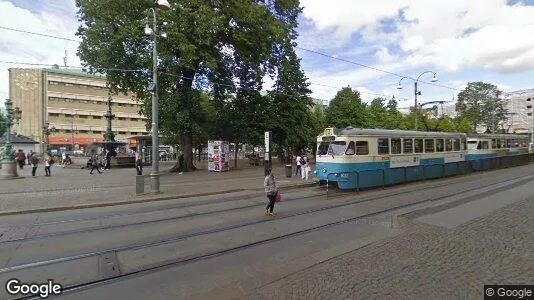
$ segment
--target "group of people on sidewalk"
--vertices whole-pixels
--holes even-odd
[[[308,158],[304,155],[303,155],[298,154],[296,158],[296,171],[295,176],[301,175],[301,179],[304,180],[309,181],[309,173],[311,172],[311,168],[309,164]]]
[[[31,151],[26,156],[22,150],[19,150],[16,155],[16,159],[20,169],[23,169],[23,167],[26,163],[32,167],[32,177],[35,177],[38,166],[40,159],[35,152]],[[43,159],[45,166],[45,176],[49,177],[51,174],[50,167],[55,162],[51,154],[46,153],[43,155]]]

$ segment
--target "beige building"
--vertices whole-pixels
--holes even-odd
[[[105,77],[89,74],[80,70],[62,69],[31,69],[11,68],[9,72],[9,79],[10,97],[13,102],[14,107],[19,107],[22,112],[22,117],[18,125],[13,126],[13,132],[27,136],[39,142],[39,151],[42,151],[44,145],[47,141],[43,131],[46,122],[55,129],[49,136],[49,142],[52,149],[85,149],[90,142],[103,141],[103,136],[106,130],[107,121],[104,116],[107,111],[108,90]],[[112,111],[115,116],[112,123],[112,128],[116,140],[128,142],[129,136],[143,135],[147,134],[145,117],[139,115],[140,105],[132,97],[121,94],[112,96]]]

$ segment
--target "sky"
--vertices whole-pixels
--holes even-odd
[[[379,96],[399,99],[399,107],[408,107],[414,103],[414,80],[421,74],[418,86],[422,94],[418,98],[419,103],[430,101],[453,101],[468,82],[484,81],[497,85],[503,92],[534,88],[534,0],[450,0],[446,1],[424,0],[384,0],[378,1],[350,0],[300,0],[303,11],[299,19],[299,31],[297,53],[301,59],[301,65],[311,85],[312,97],[329,102],[342,87],[349,86],[360,91],[363,99],[368,102]],[[74,0],[0,0],[0,26],[78,40],[75,35],[78,25]],[[76,54],[77,42],[37,36],[0,28],[0,102],[9,97],[8,78],[8,68],[25,66],[4,62],[20,62],[64,65],[63,58],[67,50],[67,66],[82,66]],[[433,85],[429,85],[434,72],[438,81]],[[406,76],[400,83],[403,88],[398,90],[399,80]],[[266,82],[265,87],[269,87],[270,82]]]

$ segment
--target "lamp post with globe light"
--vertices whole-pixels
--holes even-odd
[[[157,26],[156,11],[153,7],[148,10],[152,13],[153,19],[152,29],[147,22],[144,32],[147,35],[152,36],[153,40],[153,80],[147,90],[152,93],[152,165],[152,169],[150,174],[151,180],[151,186],[153,193],[160,193],[159,154],[159,141],[158,124],[159,120],[158,115],[158,99],[157,76],[157,66],[158,62],[157,49],[157,41],[158,33]],[[158,0],[154,2],[156,6],[162,9],[167,9],[171,7],[167,0]],[[159,36],[166,38],[166,33],[163,33]]]
[[[418,130],[418,113],[419,109],[417,96],[422,94],[421,93],[418,89],[418,81],[420,80],[421,76],[427,73],[433,73],[433,77],[430,82],[434,82],[438,81],[437,76],[436,78],[436,73],[432,71],[425,71],[420,74],[414,82],[414,86],[415,104],[414,109],[415,107],[415,119],[414,124],[415,130]],[[404,78],[408,78],[413,80],[412,78],[405,76],[400,79],[398,84],[397,89],[402,89],[402,87],[401,83]]]

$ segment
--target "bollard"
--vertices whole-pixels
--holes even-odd
[[[144,193],[144,176],[142,175],[136,175],[136,194],[139,195]]]

